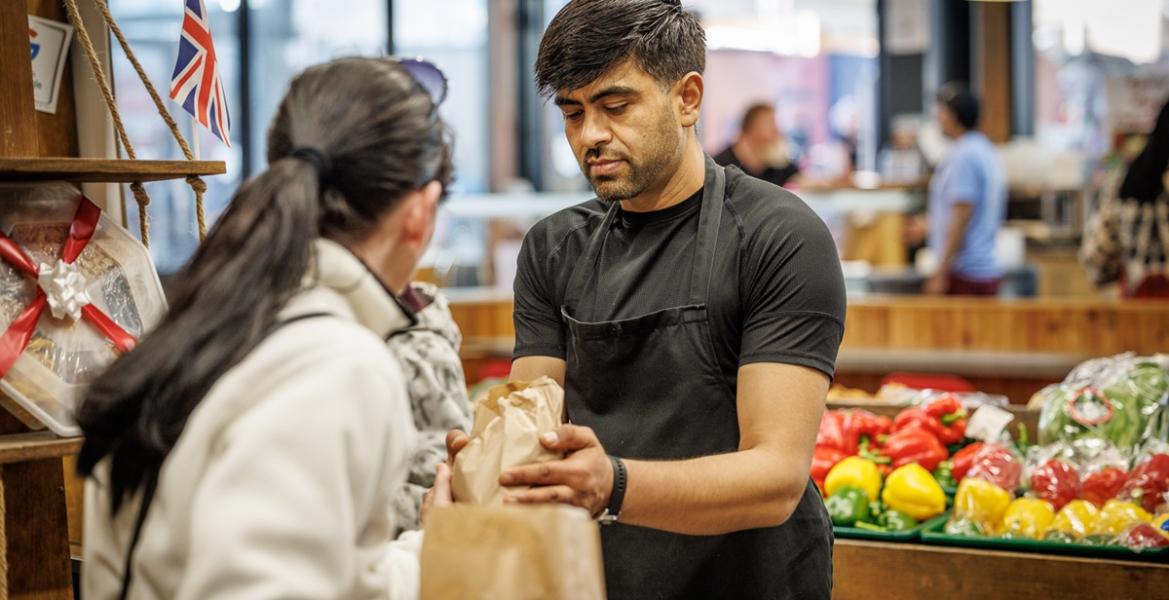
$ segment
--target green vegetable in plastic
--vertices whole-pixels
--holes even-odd
[[[1086,545],[1097,546],[1111,545],[1113,541],[1113,536],[1107,535],[1090,535],[1084,537],[1081,543]]]
[[[847,486],[838,490],[825,500],[825,507],[834,526],[847,527],[854,527],[858,521],[868,521],[871,517],[869,499],[865,491],[855,487]]]
[[[1154,433],[1160,421],[1160,401],[1169,391],[1169,374],[1156,363],[1138,363],[1119,375],[1112,378],[1096,390],[1059,385],[1046,388],[1041,392],[1046,398],[1041,412],[1039,424],[1039,442],[1044,445],[1062,441],[1070,442],[1089,437],[1108,440],[1123,449],[1137,447],[1147,434]]]
[[[945,524],[944,532],[948,535],[971,536],[983,536],[984,533],[980,525],[973,521],[966,519],[952,519]]]
[[[1043,539],[1044,541],[1060,543],[1076,543],[1077,541],[1075,537],[1071,534],[1063,531],[1052,530],[1047,532]]]
[[[893,531],[906,531],[917,527],[918,523],[913,517],[903,512],[895,510],[889,510],[878,516],[878,524],[888,530]]]

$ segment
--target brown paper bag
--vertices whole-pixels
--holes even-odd
[[[452,472],[452,491],[457,502],[481,505],[502,505],[505,490],[498,483],[501,472],[511,467],[560,459],[561,455],[543,448],[539,441],[539,435],[559,429],[563,419],[564,391],[556,382],[546,376],[529,383],[513,383],[492,388],[485,397],[476,402],[473,427],[468,445],[457,455]]]
[[[525,506],[513,507],[456,505],[434,509],[428,517],[421,556],[421,600],[507,599],[512,600],[597,600],[606,598],[598,526],[583,509],[564,505]]]

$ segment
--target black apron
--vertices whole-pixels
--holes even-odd
[[[735,383],[720,367],[709,325],[708,297],[715,276],[715,254],[724,208],[726,172],[707,156],[705,182],[691,274],[678,273],[679,286],[690,281],[687,304],[620,321],[582,322],[572,316],[595,313],[581,308],[587,291],[597,284],[597,264],[609,231],[621,208],[615,202],[592,237],[569,282],[562,311],[567,333],[566,406],[571,422],[593,428],[608,453],[628,459],[677,460],[736,451],[739,443]],[[687,536],[620,524],[601,528],[609,600],[657,598],[829,598],[831,583],[831,529],[816,487],[810,481],[793,519],[783,526],[716,536]],[[737,285],[737,276],[721,272],[715,285]]]

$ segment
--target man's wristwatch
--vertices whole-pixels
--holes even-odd
[[[621,459],[614,456],[609,456],[613,469],[613,484],[609,504],[597,519],[603,525],[608,525],[618,522],[623,503],[627,482],[627,471],[625,465]]]

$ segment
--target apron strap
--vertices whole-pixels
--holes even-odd
[[[620,212],[620,202],[612,202],[600,225],[590,237],[585,253],[575,266],[566,291],[564,306],[575,314],[580,300],[583,296],[586,285],[595,273],[597,264],[604,241],[616,217]]]
[[[717,164],[710,156],[706,154],[705,183],[697,235],[689,300],[691,305],[706,305],[708,299],[710,283],[713,279],[716,253],[725,197],[725,169]]]

